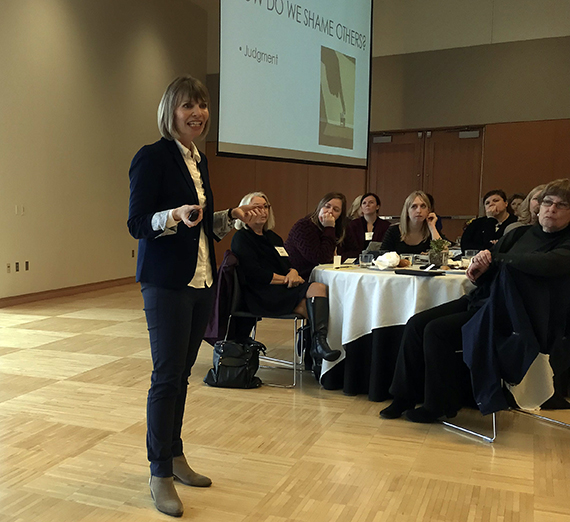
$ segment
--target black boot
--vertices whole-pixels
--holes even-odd
[[[342,353],[338,350],[331,350],[327,341],[329,310],[328,297],[313,297],[307,299],[306,303],[307,307],[309,321],[311,326],[312,336],[311,351],[311,355],[314,359],[319,358],[329,361],[336,361]]]

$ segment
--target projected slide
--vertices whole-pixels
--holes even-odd
[[[319,144],[354,149],[353,130],[354,125],[355,75],[356,66],[355,59],[328,48],[321,47],[321,94]]]
[[[299,3],[288,0],[221,0],[220,63],[220,98],[218,147],[220,152],[267,157],[362,166],[366,165],[368,145],[371,27],[371,0],[303,0]]]

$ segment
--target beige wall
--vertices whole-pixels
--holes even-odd
[[[570,37],[561,37],[399,55],[374,58],[372,69],[371,131],[432,128],[494,123],[570,118]]]
[[[570,36],[570,2],[565,0],[374,0],[374,27],[373,56],[384,56],[525,40],[566,36]]]
[[[205,81],[206,75],[207,20],[205,11],[182,0],[3,0],[0,4],[0,220],[0,298],[10,296],[125,277],[134,275],[135,261],[130,255],[137,243],[128,234],[126,226],[128,202],[128,170],[130,161],[138,148],[159,138],[156,123],[156,108],[165,86],[176,75],[189,72]],[[22,271],[25,260],[30,261],[30,272]],[[14,273],[15,261],[20,261],[20,273]],[[7,275],[6,264],[12,264],[12,273]]]

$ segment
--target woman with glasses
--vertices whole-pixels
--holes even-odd
[[[252,205],[260,211],[246,224],[238,220],[234,226],[239,230],[232,239],[231,248],[239,259],[239,269],[245,280],[245,284],[242,289],[244,300],[249,312],[261,315],[283,315],[297,313],[310,320],[312,335],[311,355],[316,358],[334,361],[340,356],[340,351],[331,349],[327,343],[328,321],[328,306],[327,287],[321,283],[305,281],[292,266],[281,237],[272,230],[275,225],[274,214],[267,196],[262,192],[253,192],[243,197],[240,205]]]
[[[406,324],[390,392],[394,398],[392,404],[380,412],[381,417],[389,419],[399,418],[406,411],[406,418],[412,422],[431,423],[445,416],[452,418],[461,407],[460,398],[463,389],[457,373],[454,353],[462,348],[462,328],[489,299],[492,285],[502,265],[508,265],[527,275],[549,278],[562,278],[570,275],[570,179],[560,179],[547,184],[538,197],[539,207],[538,222],[533,225],[519,228],[501,238],[492,249],[479,252],[473,259],[465,275],[477,286],[469,295],[415,315]],[[423,406],[413,409],[418,402],[423,402]]]

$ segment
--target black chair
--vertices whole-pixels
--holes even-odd
[[[239,267],[233,271],[233,287],[229,318],[226,333],[226,341],[230,331],[230,327],[232,318],[244,318],[255,319],[255,324],[252,331],[252,338],[255,339],[257,328],[257,322],[264,318],[294,320],[293,355],[292,361],[260,355],[260,360],[280,365],[282,366],[262,366],[262,368],[266,368],[277,369],[283,367],[293,369],[293,383],[286,385],[266,382],[267,385],[286,388],[294,388],[297,383],[297,374],[298,370],[302,370],[302,364],[304,353],[304,348],[302,328],[305,324],[305,319],[302,315],[294,313],[283,315],[261,315],[253,314],[246,310],[243,301],[241,289],[242,282],[240,280]],[[296,346],[300,347],[299,354]]]

